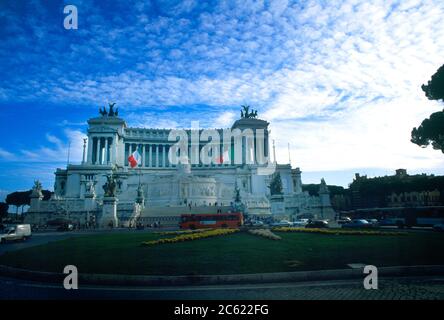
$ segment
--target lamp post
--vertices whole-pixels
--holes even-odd
[[[84,142],[83,145],[83,151],[82,164],[85,164],[86,160],[86,148],[87,138],[84,138],[83,141]]]

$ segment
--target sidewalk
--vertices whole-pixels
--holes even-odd
[[[356,268],[352,269],[344,269],[290,272],[248,274],[216,275],[165,276],[137,275],[109,274],[79,274],[79,282],[92,285],[115,286],[184,286],[219,285],[271,283],[300,282],[361,279],[365,277],[362,268]],[[440,265],[421,265],[417,266],[404,266],[382,267],[378,268],[378,277],[398,277],[402,276],[407,277],[440,275],[444,275],[444,266]],[[29,270],[0,265],[0,276],[51,283],[59,283],[64,280],[65,275],[61,273],[46,272]]]

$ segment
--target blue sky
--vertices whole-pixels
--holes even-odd
[[[304,182],[317,182],[324,176],[329,184],[348,185],[355,171],[372,175],[388,174],[401,167],[413,172],[444,174],[444,154],[429,148],[423,150],[409,142],[411,129],[442,106],[425,98],[420,88],[444,62],[444,2],[436,0],[368,1],[355,0],[333,1],[194,1],[42,1],[6,0],[0,2],[0,128],[0,196],[17,189],[29,189],[34,179],[41,179],[45,188],[52,189],[54,169],[66,163],[68,144],[71,143],[71,161],[81,161],[81,146],[87,119],[97,114],[97,109],[110,101],[115,101],[130,126],[167,127],[189,126],[191,121],[200,120],[203,127],[227,127],[239,116],[239,105],[246,103],[257,109],[260,117],[271,122],[271,135],[276,141],[278,162],[288,162],[287,144],[290,143],[292,164],[302,168]],[[78,30],[64,30],[64,4],[75,4],[78,9],[79,21]]]

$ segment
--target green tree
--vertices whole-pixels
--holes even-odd
[[[417,128],[413,128],[411,136],[412,136],[411,141],[416,144],[424,148],[430,145],[437,150],[441,150],[444,154],[444,111],[434,113],[428,118],[422,121],[421,125]]]
[[[417,128],[413,128],[411,135],[411,142],[412,142],[424,148],[430,145],[437,150],[441,150],[444,154],[444,111],[434,112],[429,118],[422,121],[421,125]],[[438,100],[444,101],[444,64],[437,71],[428,82],[427,85],[422,85],[422,89],[429,100]]]
[[[443,100],[444,102],[444,66],[443,64],[432,77],[431,80],[429,80],[427,85],[422,85],[422,89],[425,93],[426,97],[431,100]]]
[[[279,172],[276,172],[272,178],[269,186],[271,195],[281,195],[283,189],[281,177]]]
[[[4,202],[0,202],[0,221],[1,223],[3,219],[7,217],[8,213],[9,206],[8,204]]]
[[[32,190],[28,190],[30,191],[16,191],[11,193],[6,196],[6,200],[5,201],[8,205],[12,205],[16,207],[16,216],[18,213],[19,208],[21,208],[21,212],[23,215],[23,210],[25,205],[30,205],[30,196],[32,192]],[[48,190],[42,190],[43,198],[44,201],[49,200],[52,194],[52,192]]]
[[[17,191],[11,193],[6,196],[6,202],[8,205],[12,205],[16,207],[16,214],[18,214],[18,211],[21,206],[23,212],[23,207],[30,204],[30,195],[31,191]]]

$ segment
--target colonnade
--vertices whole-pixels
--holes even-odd
[[[116,141],[115,137],[92,137],[92,143],[88,143],[88,164],[107,164],[114,163],[117,158],[117,146],[115,142]]]
[[[125,157],[124,161],[126,166],[128,165],[128,158],[137,148],[142,158],[139,166],[142,167],[170,167],[168,156],[170,145],[166,144],[143,144],[125,143]]]
[[[174,165],[170,163],[168,156],[170,149],[173,145],[166,143],[126,143],[122,146],[122,150],[117,150],[119,149],[116,143],[117,137],[96,136],[98,137],[90,137],[88,144],[88,152],[87,163],[97,165],[106,165],[119,163],[123,160],[123,165],[128,166],[128,157],[137,149],[141,156],[140,167],[173,167]],[[234,146],[230,145],[226,149],[221,143],[220,147],[218,159],[215,159],[215,163],[207,164],[203,164],[200,157],[203,144],[198,147],[194,145],[188,147],[188,155],[192,166],[220,166],[229,165],[229,163],[234,164],[235,158],[232,153],[236,152]],[[256,143],[252,140],[250,145],[244,140],[242,143],[242,162],[247,164],[250,155],[254,162],[255,155]],[[265,154],[268,155],[268,143],[260,149],[265,148]],[[228,151],[231,159],[223,159],[227,156],[226,151]],[[200,164],[193,163],[198,160]]]

